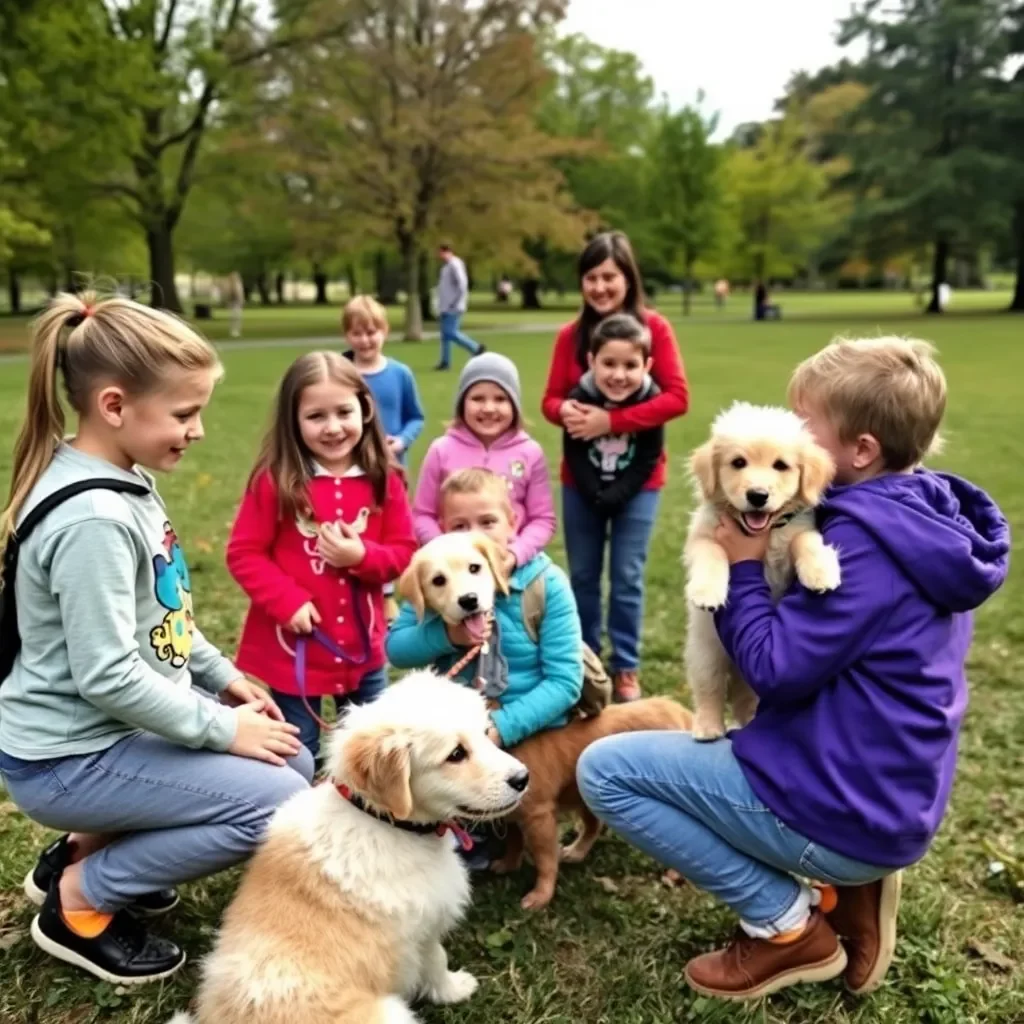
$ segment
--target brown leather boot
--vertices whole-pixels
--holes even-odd
[[[637,672],[632,670],[623,670],[615,673],[613,677],[613,690],[614,700],[618,703],[626,703],[640,699],[642,695]]]
[[[902,882],[902,872],[897,872],[878,881],[861,886],[836,888],[838,900],[836,907],[828,916],[829,923],[842,938],[848,954],[849,964],[845,974],[846,985],[854,995],[865,995],[876,990],[882,983],[892,961],[895,949],[898,911]]]
[[[694,958],[685,968],[685,978],[690,987],[702,995],[735,1000],[756,999],[798,983],[827,981],[842,975],[847,963],[847,956],[834,931],[821,913],[812,911],[808,924],[798,938],[787,942],[778,942],[751,938],[740,930],[727,948]]]

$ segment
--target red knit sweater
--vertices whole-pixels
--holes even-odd
[[[357,688],[363,675],[384,665],[384,640],[387,632],[382,593],[383,585],[397,578],[408,565],[416,547],[408,499],[400,476],[392,471],[388,478],[384,507],[377,506],[369,479],[361,474],[315,476],[308,485],[315,523],[280,519],[276,486],[268,473],[261,474],[246,491],[227,545],[227,567],[251,600],[236,659],[236,666],[283,693],[298,694],[295,678],[295,636],[286,626],[300,606],[312,600],[321,618],[320,628],[348,655],[366,659],[362,665],[350,665],[313,641],[308,646],[306,692],[312,696],[343,694]],[[361,563],[341,570],[324,562],[317,552],[316,523],[341,520],[357,527],[366,551]],[[360,619],[370,639],[365,644]]]
[[[629,433],[661,426],[686,412],[688,407],[688,386],[681,355],[671,326],[665,318],[653,311],[647,311],[645,321],[651,333],[652,376],[662,393],[643,403],[609,411],[612,433]],[[556,339],[546,387],[542,402],[542,412],[546,419],[557,426],[562,426],[560,408],[582,376],[583,370],[575,357],[577,320],[563,326]],[[644,489],[660,489],[666,479],[666,454],[663,450],[661,457],[646,484]],[[561,482],[572,486],[573,480],[564,459],[561,468]]]

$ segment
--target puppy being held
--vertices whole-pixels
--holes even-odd
[[[813,511],[833,477],[834,467],[829,454],[815,443],[803,420],[790,410],[738,402],[718,415],[712,426],[710,439],[692,453],[691,469],[700,501],[692,517],[683,559],[687,574],[686,596],[689,606],[685,659],[695,706],[694,737],[710,741],[725,734],[725,710],[728,699],[737,722],[745,725],[756,711],[756,696],[739,675],[718,639],[712,613],[726,604],[729,584],[729,557],[715,536],[721,517],[729,517],[743,534],[760,538],[765,545],[765,576],[776,600],[796,578],[811,591],[827,592],[841,585],[838,552],[826,545],[816,528]]]
[[[456,820],[488,821],[511,812],[521,800],[530,780],[524,765],[486,739],[487,711],[481,695],[422,670],[407,676],[370,704],[351,708],[332,737],[328,759],[331,781],[296,795],[278,810],[227,911],[216,943],[205,963],[194,1015],[178,1014],[170,1024],[415,1024],[419,1019],[408,1006],[417,997],[442,1005],[468,1000],[479,984],[467,971],[451,971],[441,939],[462,920],[471,895],[467,872],[447,833],[462,834]]]
[[[537,870],[535,884],[522,900],[523,909],[541,909],[553,899],[560,861],[582,862],[600,833],[601,825],[584,804],[576,784],[575,768],[584,749],[599,738],[618,733],[646,730],[688,730],[693,719],[689,711],[668,698],[652,698],[607,707],[593,718],[572,718],[565,724],[539,729],[509,748],[512,754],[530,770],[531,785],[520,805],[510,813],[506,854],[491,865],[496,872],[513,872],[521,866],[525,851],[532,859]],[[460,532],[441,535],[419,550],[399,583],[398,593],[411,604],[420,622],[430,612],[444,620],[451,636],[473,615],[489,622],[497,600],[507,615],[501,636],[513,635],[513,615],[527,616],[528,593],[506,579],[499,548],[483,533]],[[575,842],[560,851],[559,813],[575,814],[581,824]],[[471,673],[488,693],[493,682],[483,650]],[[518,649],[537,642],[524,630],[515,640]],[[566,638],[558,620],[552,625],[564,649]],[[499,693],[490,700],[492,709],[501,708],[505,695]],[[545,615],[537,633],[543,643]],[[462,644],[469,647],[471,640],[467,635]],[[577,661],[582,676],[582,656]],[[485,628],[481,636],[492,636]]]

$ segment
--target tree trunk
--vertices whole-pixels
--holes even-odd
[[[268,306],[272,303],[269,290],[267,272],[261,271],[256,277],[256,285],[262,306]]]
[[[252,291],[254,286],[253,283],[252,278],[247,275],[242,275],[242,286],[244,302],[248,305],[251,300]]]
[[[540,280],[536,278],[527,278],[522,280],[521,285],[521,291],[522,297],[521,308],[525,310],[538,310],[542,308],[540,297]]]
[[[285,274],[279,271],[275,277],[275,290],[278,305],[284,305],[286,301],[285,296]]]
[[[172,231],[165,223],[161,222],[147,231],[147,243],[149,258],[149,274],[151,285],[151,305],[157,308],[162,308],[181,314],[182,306],[176,289],[175,272],[175,263]]]
[[[421,341],[423,333],[422,312],[420,302],[420,266],[417,239],[407,234],[399,238],[406,288],[405,341]]]
[[[1016,280],[1014,294],[1009,310],[1013,312],[1024,312],[1024,198],[1015,207],[1014,222],[1017,254],[1016,263]]]
[[[350,298],[358,294],[358,280],[356,270],[354,263],[350,262],[346,266],[345,275],[348,283],[349,295]]]
[[[315,305],[329,305],[327,291],[328,277],[319,263],[313,262],[313,278],[316,290],[315,301]]]
[[[420,302],[422,323],[434,322],[436,319],[433,313],[431,303],[431,292],[429,278],[429,258],[425,251],[420,253],[418,262],[419,266],[418,280],[420,293]]]
[[[8,270],[8,286],[9,304],[11,313],[16,315],[21,312],[21,289],[18,271],[11,266]]]
[[[931,287],[931,299],[926,309],[926,313],[943,313],[939,295],[941,285],[947,283],[947,269],[950,248],[948,240],[943,236],[936,240],[933,259],[933,267]]]

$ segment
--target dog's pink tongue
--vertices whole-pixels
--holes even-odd
[[[486,614],[478,612],[465,618],[462,623],[466,628],[475,645],[482,642],[486,628]]]
[[[756,531],[763,529],[769,523],[769,514],[761,511],[750,511],[743,514],[743,518],[745,523],[749,529]]]

